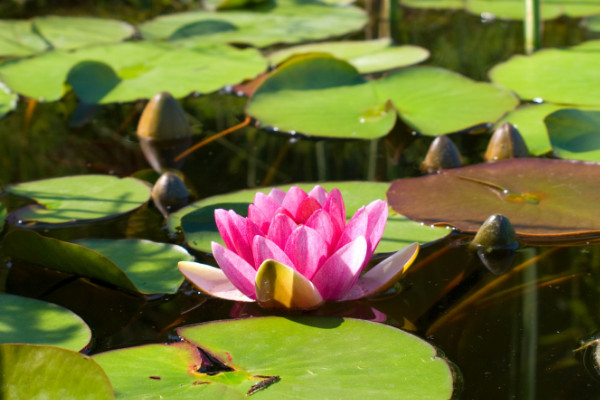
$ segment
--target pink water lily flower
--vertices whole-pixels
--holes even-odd
[[[318,307],[325,301],[341,301],[358,299],[388,288],[412,262],[418,251],[418,243],[413,244],[389,257],[363,275],[361,273],[373,254],[383,234],[388,216],[387,202],[376,200],[361,208],[347,222],[344,203],[340,192],[337,188],[328,192],[320,186],[314,187],[308,194],[298,187],[292,186],[287,193],[273,188],[268,195],[258,192],[248,210],[248,217],[244,218],[232,210],[216,209],[215,214],[216,224],[225,244],[212,243],[212,251],[220,269],[194,262],[179,262],[179,270],[201,290],[216,297],[240,301],[256,301],[262,306],[271,308],[308,309]]]

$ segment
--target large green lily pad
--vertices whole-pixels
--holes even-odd
[[[133,239],[114,240],[88,239],[71,243],[39,235],[33,231],[18,230],[9,233],[5,239],[4,246],[8,255],[14,258],[43,266],[63,272],[108,283],[133,292],[152,293],[174,293],[184,280],[176,267],[178,261],[190,261],[194,258],[180,246],[143,240]]]
[[[109,400],[114,399],[112,386],[103,370],[91,357],[68,350],[54,347],[27,345],[21,344],[0,344],[0,369],[2,376],[0,383],[0,398],[8,400],[26,399],[99,400]]]
[[[60,306],[35,299],[2,293],[0,294],[0,343],[22,343],[55,346],[75,351],[79,351],[87,345],[91,338],[91,331],[82,319],[72,312]]]
[[[329,54],[337,58],[345,60],[353,66],[362,74],[378,72],[416,64],[423,61],[429,57],[429,52],[425,49],[421,47],[408,45],[402,46],[392,46],[389,38],[366,41],[350,41],[328,42],[301,45],[288,48],[271,53],[268,57],[269,61],[275,65],[280,63],[293,56],[311,53],[324,53]]]
[[[211,241],[223,244],[214,220],[214,210],[218,208],[233,209],[240,215],[247,215],[248,205],[253,201],[256,192],[268,193],[272,188],[263,188],[259,190],[245,190],[228,194],[210,197],[194,203],[170,215],[168,221],[169,231],[174,232],[181,228],[189,246],[197,250],[205,252],[211,252]],[[394,252],[414,242],[425,243],[439,239],[447,235],[449,231],[444,228],[432,228],[410,220],[404,216],[390,212],[383,236],[377,248],[377,252]],[[337,187],[342,194],[345,203],[348,220],[361,207],[377,199],[385,199],[385,193],[389,185],[385,183],[373,182],[327,182],[318,184],[329,191]],[[317,184],[295,184],[277,187],[287,191],[290,186],[297,186],[308,192]]]
[[[18,98],[16,94],[12,93],[1,81],[0,84],[0,118],[9,112],[15,109],[17,105]]]
[[[573,109],[563,109],[553,113],[546,117],[545,121],[554,153],[560,157],[564,158],[588,161],[600,162],[600,111],[588,111]]]
[[[180,328],[177,333],[186,339],[182,342],[166,345],[149,345],[97,354],[94,358],[105,370],[114,386],[119,399],[138,399],[150,396],[165,399],[244,399],[250,397],[258,399],[398,399],[399,394],[403,399],[449,399],[452,394],[452,375],[446,362],[437,356],[433,347],[415,336],[385,325],[353,319],[297,317],[293,318],[266,317],[232,321],[224,321]],[[201,366],[202,358],[199,348],[210,354],[226,367],[206,374]]]
[[[216,91],[229,84],[233,84],[252,78],[265,70],[267,66],[266,60],[254,49],[241,50],[222,44],[200,43],[183,49],[172,44],[139,41],[84,48],[74,52],[58,51],[48,52],[29,59],[7,61],[0,65],[0,78],[15,92],[44,101],[54,101],[60,99],[66,92],[65,82],[69,83],[77,95],[83,102],[91,104],[96,103],[126,102],[142,98],[149,98],[162,91],[169,91],[175,98],[183,97],[194,91],[205,93]]]
[[[74,49],[80,47],[121,41],[133,35],[135,31],[134,27],[127,23],[119,20],[88,17],[56,16],[42,16],[27,21],[19,20],[0,20],[0,56],[25,56],[41,52],[50,48],[57,49]]]
[[[600,194],[600,165],[568,160],[522,158],[441,171],[437,174],[424,177],[399,179],[393,182],[387,193],[388,202],[393,209],[415,220],[431,224],[449,224],[463,231],[475,232],[490,215],[500,213],[507,217],[522,240],[531,242],[562,241],[600,236],[600,210],[596,205],[596,200]]]
[[[321,55],[309,55],[293,59],[271,74],[258,88],[247,105],[246,112],[265,126],[270,126],[286,132],[297,132],[314,136],[372,139],[387,135],[396,120],[396,111],[408,125],[425,135],[438,135],[463,130],[484,123],[496,121],[505,113],[518,105],[518,100],[509,92],[495,87],[489,83],[476,82],[450,71],[433,67],[414,67],[400,70],[378,81],[367,81],[348,62]]]
[[[162,16],[138,25],[143,37],[150,40],[193,41],[207,41],[225,43],[248,44],[259,47],[264,47],[278,43],[295,43],[311,40],[319,40],[342,35],[359,30],[367,23],[366,13],[356,6],[336,6],[313,0],[277,0],[272,8],[264,7],[249,11],[237,11],[215,12],[193,11]]]
[[[34,199],[38,204],[27,206],[10,213],[9,220],[13,223],[24,225],[37,223],[54,224],[84,222],[117,216],[135,210],[149,200],[151,189],[148,184],[134,178],[122,178],[106,175],[81,175],[75,176],[48,179],[17,184],[5,189],[9,193]]]
[[[600,106],[600,55],[600,51],[593,51],[594,47],[578,47],[569,49],[552,49],[542,50],[530,56],[515,55],[506,62],[496,65],[489,73],[491,79],[496,83],[516,92],[522,100],[542,99],[549,102],[573,105]]]

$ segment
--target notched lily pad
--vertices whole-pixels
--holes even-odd
[[[151,187],[147,184],[134,178],[122,178],[106,175],[82,175],[77,176],[54,178],[29,182],[9,186],[6,190],[9,193],[34,199],[38,204],[27,206],[11,213],[8,217],[9,222],[18,225],[43,224],[61,224],[79,222],[85,222],[112,217],[130,212],[142,206],[150,197]]]
[[[55,346],[75,351],[79,351],[87,345],[91,338],[91,331],[82,319],[72,312],[58,305],[34,299],[4,293],[0,293],[0,343],[20,343]]]
[[[71,243],[39,235],[33,231],[19,230],[10,233],[5,237],[4,245],[7,255],[17,259],[43,266],[63,272],[111,284],[129,291],[147,293],[175,293],[184,279],[176,268],[177,261],[189,261],[194,258],[179,246],[136,239],[113,240],[89,239]]]
[[[107,376],[102,369],[91,357],[68,350],[54,347],[19,344],[0,344],[0,369],[2,376],[0,383],[0,399],[61,399],[96,400],[110,400],[115,398],[113,390]]]
[[[214,212],[215,208],[234,209],[239,215],[246,216],[248,207],[253,200],[257,190],[243,190],[232,193],[210,197],[194,203],[170,215],[167,222],[169,230],[174,233],[181,229],[189,246],[203,252],[211,252],[211,240],[223,244],[221,237],[217,229],[214,218]],[[390,212],[383,236],[377,248],[377,253],[394,252],[414,242],[424,243],[440,239],[448,234],[449,230],[442,228],[432,228],[410,220],[405,216]],[[338,187],[343,196],[348,220],[362,206],[368,204],[375,199],[385,199],[385,192],[388,187],[388,183],[366,182],[321,182],[317,183],[328,191]],[[292,186],[297,186],[308,192],[317,184],[296,184],[276,187],[286,191]],[[263,188],[261,192],[268,193],[272,188]]]
[[[600,210],[596,205],[596,200],[600,195],[600,165],[567,160],[535,159],[523,158],[442,171],[438,174],[424,177],[399,179],[393,182],[387,193],[388,202],[393,209],[415,220],[431,224],[449,224],[463,231],[476,232],[481,224],[492,214],[502,214],[510,220],[521,240],[534,243],[557,242],[566,242],[600,236]]]
[[[518,100],[512,93],[485,82],[476,82],[451,71],[432,67],[415,67],[402,69],[379,80],[369,81],[360,76],[359,72],[346,62],[326,55],[311,54],[296,57],[285,63],[267,77],[254,93],[247,105],[246,112],[265,126],[270,126],[286,132],[299,132],[307,135],[342,138],[371,139],[384,136],[392,129],[397,115],[416,131],[426,135],[439,135],[468,129],[482,124],[496,121],[518,105]]]
[[[179,328],[178,333],[185,341],[168,345],[149,345],[97,354],[94,358],[106,371],[117,392],[124,398],[141,398],[151,395],[165,399],[195,399],[200,398],[244,399],[251,396],[260,399],[303,399],[332,398],[355,399],[375,398],[380,399],[397,399],[400,392],[403,399],[450,399],[453,390],[452,375],[448,365],[429,344],[412,335],[388,326],[354,319],[296,317],[292,318],[267,317],[242,320],[217,322]]]

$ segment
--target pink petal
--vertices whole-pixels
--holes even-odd
[[[306,220],[308,220],[313,213],[322,208],[318,201],[311,197],[307,197],[301,202],[295,215],[295,221],[299,224],[304,224]]]
[[[228,300],[251,302],[254,300],[246,296],[234,286],[221,269],[199,263],[186,261],[182,261],[178,263],[178,268],[185,277],[203,292],[212,296]]]
[[[343,296],[349,291],[356,282],[362,269],[365,259],[367,243],[365,238],[361,236],[357,238],[340,249],[329,258],[318,271],[311,280],[317,288],[325,300],[334,300]]]
[[[316,185],[308,194],[309,196],[317,200],[321,206],[324,206],[326,200],[328,195],[327,191],[319,185]]]
[[[254,265],[257,270],[265,260],[270,259],[294,268],[294,264],[279,246],[270,240],[260,236],[256,236],[253,241]]]
[[[367,236],[366,235],[367,243],[367,259],[370,259],[376,248],[384,232],[388,215],[388,206],[386,202],[382,200],[376,200],[367,205],[366,210],[368,215]]]
[[[253,263],[253,259],[249,242],[247,238],[247,224],[246,219],[238,215],[232,210],[226,211],[218,208],[215,212],[215,219],[217,227],[222,237],[227,248],[236,253],[249,263]]]
[[[294,229],[296,229],[297,225],[293,219],[289,216],[283,213],[280,213],[275,216],[272,221],[266,236],[278,246],[283,249],[284,249],[287,241]]]
[[[368,214],[365,207],[361,207],[354,215],[349,222],[341,234],[338,242],[335,249],[339,249],[349,243],[353,241],[358,237],[362,236],[366,238],[367,234],[368,220]]]
[[[281,206],[286,195],[286,194],[287,193],[282,190],[274,188],[270,191],[268,196],[272,199],[280,206]]]
[[[358,279],[356,283],[339,301],[353,300],[369,296],[382,291],[386,290],[393,285],[410,266],[414,262],[419,250],[419,243],[413,243],[390,256],[368,271]]]
[[[328,213],[321,209],[316,211],[305,223],[305,225],[313,229],[319,233],[326,242],[328,246],[329,253],[333,253],[333,245],[337,244],[339,232],[334,229],[334,225],[330,216]]]
[[[256,298],[254,289],[256,272],[253,266],[233,252],[217,243],[212,242],[212,247],[213,255],[222,271],[235,287],[248,297],[252,299]]]
[[[261,230],[265,235],[268,231],[271,219],[272,218],[267,218],[265,214],[258,207],[251,203],[248,208],[248,219],[254,222]]]
[[[292,186],[288,191],[281,205],[284,208],[289,211],[292,216],[296,215],[299,207],[303,200],[308,196],[303,190],[296,186]]]
[[[324,239],[313,229],[304,225],[298,227],[292,233],[285,246],[285,252],[289,257],[298,271],[308,279],[311,279],[320,266],[327,260],[328,254],[328,246]]]
[[[323,207],[330,215],[338,231],[341,232],[343,231],[346,225],[346,216],[345,207],[341,193],[338,188],[334,188],[329,194],[325,203]]]
[[[254,200],[254,207],[258,208],[263,214],[267,220],[271,220],[273,216],[278,208],[281,206],[281,202],[276,201],[274,198],[261,192],[256,192]]]

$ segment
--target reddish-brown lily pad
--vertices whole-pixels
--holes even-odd
[[[500,213],[510,220],[521,240],[528,242],[567,241],[600,237],[600,209],[597,202],[600,197],[600,164],[565,160],[541,159],[530,158],[509,160],[490,164],[484,164],[442,171],[438,174],[423,177],[400,179],[393,182],[387,193],[388,202],[394,210],[412,219],[428,224],[447,224],[468,232],[476,232],[484,220],[493,214]]]

